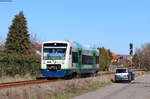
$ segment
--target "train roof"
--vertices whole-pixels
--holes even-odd
[[[75,41],[63,40],[53,40],[49,41],[43,42],[43,44],[46,43],[57,43],[55,42],[60,43],[70,43],[72,46],[73,47],[87,50],[98,51],[97,48],[96,48],[89,46],[82,45]]]
[[[88,50],[93,50],[97,51],[97,48],[92,47],[90,46],[82,45],[76,42],[73,42],[72,45],[74,47],[76,47]]]
[[[49,41],[43,42],[43,44],[46,43],[69,43],[69,41],[63,40],[51,40]]]

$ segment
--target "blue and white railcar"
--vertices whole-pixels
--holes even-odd
[[[47,41],[42,44],[41,67],[41,72],[43,76],[48,77],[65,77],[74,74],[78,75],[79,74],[91,73],[95,73],[99,71],[99,53],[97,50],[97,49],[90,48],[86,48],[75,42],[69,41]]]

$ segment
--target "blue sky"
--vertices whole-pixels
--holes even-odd
[[[0,2],[0,35],[4,40],[6,37],[8,32],[8,28],[11,24],[12,20],[15,15],[19,13],[19,11],[23,11],[28,22],[28,26],[30,34],[36,34],[38,38],[42,41],[53,40],[63,40],[67,39],[79,42],[79,43],[87,45],[92,45],[103,46],[118,54],[128,54],[129,52],[128,48],[131,41],[135,48],[139,48],[143,44],[150,42],[150,1],[148,0],[12,0],[12,2]]]

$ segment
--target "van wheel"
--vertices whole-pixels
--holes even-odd
[[[130,81],[132,80],[128,80],[128,83],[132,82]]]
[[[118,80],[114,80],[115,84],[116,83],[120,82]]]

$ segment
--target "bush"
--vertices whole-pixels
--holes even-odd
[[[32,75],[36,75],[39,69],[40,63],[40,57],[33,55],[26,55],[12,54],[4,53],[0,53],[0,68],[1,72],[0,76],[7,75],[11,76],[15,76],[16,74],[23,75],[28,74],[28,73]]]

